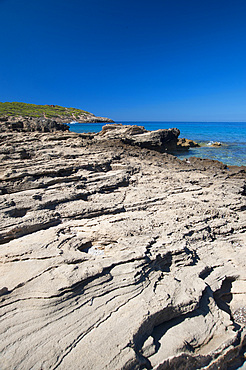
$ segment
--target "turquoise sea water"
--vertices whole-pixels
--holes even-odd
[[[192,156],[203,158],[208,158],[218,160],[228,165],[246,165],[246,123],[234,122],[191,122],[116,122],[118,123],[134,125],[135,124],[143,126],[148,130],[166,129],[176,127],[180,130],[180,137],[183,137],[194,140],[203,146],[199,148],[191,148],[187,153],[175,153],[180,159],[188,158]],[[88,123],[84,124],[78,123],[69,124],[70,131],[77,132],[99,132],[104,124],[100,123]],[[216,148],[211,146],[211,142],[220,142],[222,145]]]

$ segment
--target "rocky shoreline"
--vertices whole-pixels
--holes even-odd
[[[168,153],[177,147],[179,133],[177,129],[150,132],[141,127],[108,125],[98,134],[79,134],[66,131],[45,132],[37,130],[29,132],[7,130],[0,132],[0,194],[1,221],[0,226],[1,260],[0,292],[2,320],[0,328],[1,336],[0,369],[68,369],[177,369],[236,369],[246,360],[246,257],[245,253],[246,233],[246,173],[243,167],[228,168],[220,162],[195,158],[182,161]]]
[[[0,132],[18,131],[19,132],[36,132],[34,131],[42,132],[69,131],[69,127],[66,123],[70,123],[74,120],[80,123],[95,123],[99,122],[106,123],[113,123],[114,121],[108,118],[102,117],[98,117],[90,113],[87,113],[76,117],[70,116],[65,117],[63,116],[51,118],[44,117],[36,117],[38,118],[27,116],[0,116]]]

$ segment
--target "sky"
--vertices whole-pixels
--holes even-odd
[[[0,102],[8,102],[15,101],[38,104],[52,104],[83,109],[97,115],[109,117],[116,121],[237,121],[246,122],[246,0],[78,0],[0,0],[1,31],[0,36]]]

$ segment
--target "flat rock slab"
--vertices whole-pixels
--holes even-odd
[[[220,162],[199,160],[181,161],[167,153],[160,153],[124,143],[106,130],[98,139],[93,136],[73,133],[1,133],[0,138],[0,236],[1,250],[0,254],[1,346],[0,368],[5,369],[191,369],[237,368],[243,364],[246,339],[246,255],[245,251],[246,205],[245,171],[241,168],[228,169]],[[134,132],[137,141],[141,129]]]

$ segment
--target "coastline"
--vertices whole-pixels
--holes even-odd
[[[206,123],[200,122],[122,122],[122,124],[138,125],[143,126],[148,130],[169,129],[167,128],[177,127],[180,131],[180,138],[184,137],[192,140],[200,144],[202,148],[190,148],[189,153],[175,153],[181,160],[193,156],[201,158],[207,158],[220,161],[230,166],[236,165],[239,166],[246,166],[246,123],[234,122],[210,122]],[[98,132],[102,129],[102,124],[93,125],[73,124],[69,126],[71,131],[78,132],[82,131],[87,132],[91,131]],[[220,147],[213,147],[208,144],[212,142],[221,142],[222,146]]]
[[[139,134],[133,127],[134,141],[122,140],[107,129],[103,135],[57,131],[53,132],[4,132],[0,134],[1,212],[0,227],[1,255],[0,300],[5,319],[1,324],[2,368],[36,366],[63,369],[68,367],[102,369],[153,367],[176,368],[185,365],[190,369],[207,366],[240,366],[244,360],[246,310],[245,303],[245,246],[246,172],[237,166],[229,170],[221,162],[196,158],[186,161],[182,161],[166,152],[162,152],[141,146]],[[158,146],[158,137],[142,132],[147,142]],[[28,344],[32,342],[31,356]],[[230,293],[230,301],[225,299]]]

